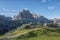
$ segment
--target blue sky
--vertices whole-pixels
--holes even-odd
[[[42,15],[47,18],[56,18],[54,17],[59,18],[60,18],[60,0],[0,0],[0,15],[11,16],[17,15],[22,9],[26,8],[30,10],[32,12]]]

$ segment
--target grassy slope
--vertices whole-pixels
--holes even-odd
[[[5,35],[1,36],[0,37],[1,38],[6,38],[10,36],[13,36],[19,34],[26,32],[27,33],[34,30],[39,30],[40,28],[28,29],[23,29],[17,28],[17,29],[7,33]]]
[[[26,32],[29,32],[25,34],[16,38],[10,39],[13,40],[60,40],[60,29],[50,28],[40,28],[43,26],[39,25],[38,24],[38,28],[28,29],[22,29],[18,28],[10,32],[9,32],[2,36],[0,36],[0,38],[5,38],[11,36],[12,36]]]
[[[39,30],[32,31],[26,34],[16,38],[12,39],[13,40],[60,40],[60,29],[51,28],[47,29],[49,28],[43,28]]]
[[[10,31],[7,33],[1,36],[0,34],[0,38],[6,38],[6,37],[15,35],[20,34],[25,32],[29,32],[33,30],[39,29],[41,28],[38,28],[26,29],[23,28],[24,27],[28,25],[31,25],[29,24],[25,24],[21,26],[22,28],[19,27],[17,29]],[[40,23],[37,27],[42,27]]]

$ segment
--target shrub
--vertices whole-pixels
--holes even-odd
[[[27,25],[23,28],[26,29],[31,29],[30,25]]]
[[[36,35],[37,34],[33,31],[28,33],[28,37],[35,37]]]

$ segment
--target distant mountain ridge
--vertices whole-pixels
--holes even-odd
[[[13,19],[11,17],[7,17],[3,15],[0,15],[0,21],[5,21]]]

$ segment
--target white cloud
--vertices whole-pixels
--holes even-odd
[[[9,12],[7,11],[11,12],[15,12],[17,10],[11,9],[12,10],[6,9],[3,11]]]
[[[16,12],[18,11],[14,9],[10,9],[2,8],[1,11],[6,12]]]
[[[49,5],[48,10],[54,10],[56,8],[54,6],[50,6]]]
[[[13,9],[9,9],[4,8],[0,9],[0,14],[8,14],[17,13],[18,10]]]
[[[9,12],[13,12],[17,11],[13,9],[11,10],[10,10],[7,9],[3,11]]]
[[[47,0],[40,0],[43,2],[41,3],[46,3]]]
[[[43,2],[41,3],[51,2],[51,0],[40,0]]]

